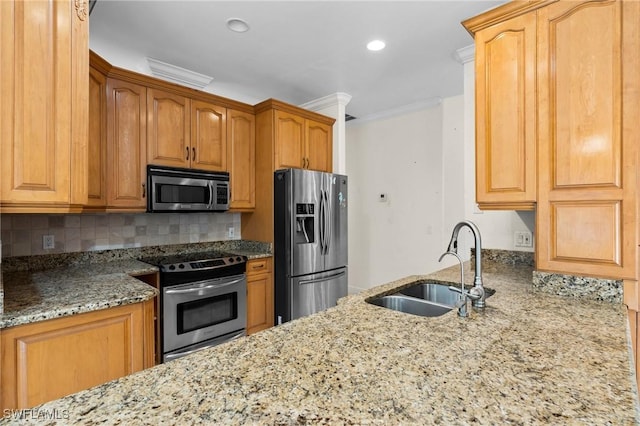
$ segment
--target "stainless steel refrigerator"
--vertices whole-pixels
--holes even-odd
[[[279,324],[335,306],[338,299],[347,295],[347,177],[342,175],[297,169],[277,170],[274,175],[274,246],[275,268],[275,323]]]

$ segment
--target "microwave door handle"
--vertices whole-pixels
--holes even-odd
[[[208,207],[209,210],[213,210],[214,200],[214,183],[211,181],[209,181],[208,184],[210,198],[209,202]]]
[[[243,278],[239,278],[241,279],[236,279],[229,282],[224,283],[220,284],[213,284],[205,286],[199,287],[193,287],[177,289],[166,289],[165,292],[167,294],[181,294],[197,292],[204,290],[218,289],[233,285],[241,282]]]

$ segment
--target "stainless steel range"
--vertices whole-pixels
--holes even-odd
[[[162,362],[170,361],[208,347],[214,346],[245,335],[246,321],[246,257],[220,252],[205,252],[170,256],[164,256],[139,259],[144,262],[158,266],[160,271],[160,315]]]

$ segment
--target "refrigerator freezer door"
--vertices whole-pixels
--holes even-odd
[[[325,174],[323,189],[326,193],[327,205],[327,224],[325,228],[327,235],[325,240],[327,246],[325,250],[324,261],[324,270],[330,270],[348,265],[347,224],[347,177],[342,175],[330,174]]]
[[[289,280],[291,299],[291,320],[312,314],[327,309],[336,305],[338,299],[347,295],[347,268],[345,267],[336,270],[299,277],[294,277]]]
[[[290,215],[287,219],[291,237],[290,249],[290,276],[304,275],[324,270],[324,262],[321,253],[321,239],[322,231],[320,227],[321,223],[320,215],[321,211],[321,198],[322,172],[312,172],[293,168],[290,175],[291,201],[288,209]],[[303,209],[313,208],[312,214]]]

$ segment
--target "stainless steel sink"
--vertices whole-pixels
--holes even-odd
[[[459,288],[461,284],[452,282],[437,282],[419,282],[406,288],[399,290],[400,294],[450,306],[455,306],[460,294],[452,291],[447,287],[451,286]],[[495,290],[484,287],[486,299],[496,293]]]
[[[451,291],[448,287],[449,285],[459,287],[459,284],[451,283],[442,284],[432,283],[419,283],[401,290],[398,292],[401,294],[424,300],[449,306],[454,306],[460,297],[459,293]]]
[[[450,290],[449,286],[458,288],[460,285],[453,282],[427,282],[423,281],[402,289],[396,293],[367,300],[368,303],[397,311],[421,316],[432,317],[440,316],[455,308],[456,303],[460,297],[459,293]],[[485,291],[486,297],[493,295],[496,291],[485,287]]]
[[[405,296],[400,294],[393,294],[368,300],[368,303],[375,305],[410,314],[428,317],[433,317],[440,316],[448,312],[452,309],[452,306],[446,306],[433,303],[423,300]]]

